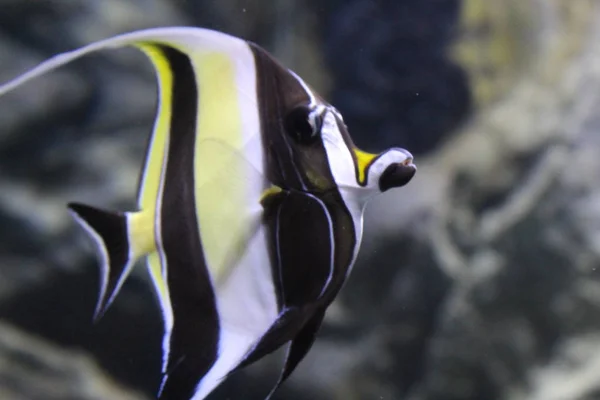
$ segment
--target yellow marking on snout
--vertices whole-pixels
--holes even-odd
[[[357,181],[361,186],[365,186],[367,183],[368,170],[372,164],[378,156],[378,154],[374,154],[363,151],[357,148],[352,148],[355,155],[356,165],[356,169]]]

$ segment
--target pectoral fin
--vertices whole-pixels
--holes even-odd
[[[264,209],[267,209],[276,206],[284,199],[286,194],[279,186],[273,185],[264,191],[260,199],[260,202]]]

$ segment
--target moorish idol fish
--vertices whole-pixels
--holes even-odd
[[[156,72],[158,83],[158,108],[141,175],[137,211],[113,212],[73,202],[68,208],[97,245],[101,261],[101,287],[95,315],[98,319],[110,307],[137,259],[145,259],[161,306],[164,325],[162,380],[158,393],[160,400],[204,399],[229,375],[287,344],[287,354],[280,376],[267,398],[287,379],[312,346],[327,309],[340,290],[356,258],[362,235],[362,211],[371,196],[407,184],[416,172],[410,152],[396,147],[374,155],[355,148],[340,113],[298,76],[256,44],[212,30],[180,27],[148,29],[116,36],[49,59],[28,72],[0,87],[0,96],[45,73],[95,51],[133,45],[147,55]]]

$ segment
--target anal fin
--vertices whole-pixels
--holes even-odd
[[[138,256],[140,251],[136,249],[130,237],[129,220],[133,214],[107,211],[79,203],[70,203],[68,207],[76,221],[86,230],[97,246],[101,264],[101,281],[99,298],[94,315],[94,320],[98,320],[105,312],[111,304],[129,273]]]

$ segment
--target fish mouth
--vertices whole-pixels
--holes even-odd
[[[403,162],[390,164],[381,175],[379,179],[379,188],[382,193],[390,189],[404,186],[411,181],[415,174],[417,169],[413,162],[413,157],[407,157]]]
[[[413,158],[412,156],[408,156],[404,161],[400,163],[400,165],[405,166],[410,166],[414,168],[416,171],[416,164],[415,166],[413,162]]]

